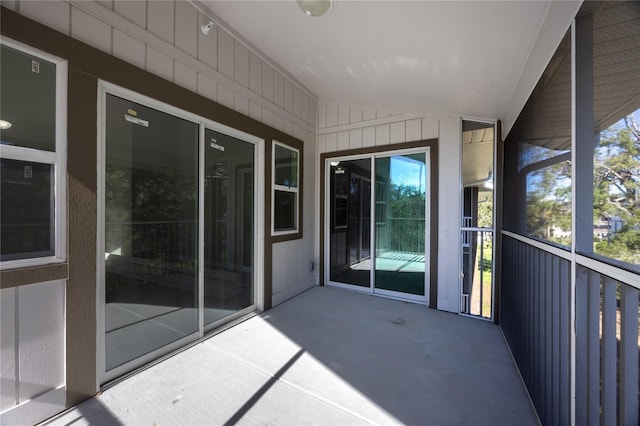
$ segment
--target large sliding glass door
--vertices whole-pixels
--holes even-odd
[[[429,202],[429,148],[355,157],[340,157],[327,160],[326,184],[327,190],[326,234],[325,273],[329,285],[428,303],[428,278]]]
[[[255,284],[254,267],[257,248],[253,241],[259,232],[256,211],[256,172],[258,139],[109,85],[105,85],[102,101],[101,199],[99,203],[100,233],[99,277],[103,302],[99,303],[103,324],[102,345],[104,349],[102,382],[107,381],[200,337],[208,330],[255,309]]]

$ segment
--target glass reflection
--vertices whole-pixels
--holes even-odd
[[[375,201],[376,208],[375,225],[375,288],[423,296],[425,292],[425,233],[426,217],[425,213],[426,187],[426,154],[421,153],[380,158],[376,158]]]
[[[365,287],[370,287],[371,256],[370,258],[371,231],[371,159],[361,159],[359,160],[343,161],[331,166],[330,233],[330,280],[335,282]]]
[[[54,190],[53,186],[54,178],[54,166],[50,164],[36,163],[2,158],[0,162],[0,216],[2,220],[0,231],[0,260],[4,261],[54,255]]]
[[[197,331],[197,239],[198,125],[176,117],[109,94],[106,101],[105,229],[105,287],[106,367],[107,371],[180,339]]]
[[[204,234],[205,241],[204,260],[205,275],[204,292],[204,320],[207,325],[253,304],[253,264],[254,184],[254,145],[208,129],[205,132],[205,211]]]
[[[0,94],[0,105],[1,119],[11,124],[10,128],[5,128],[0,131],[0,144],[10,145],[49,151],[55,151],[56,135],[56,65],[33,55],[12,48],[3,44],[0,48]]]

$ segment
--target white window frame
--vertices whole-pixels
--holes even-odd
[[[299,219],[300,199],[299,195],[300,173],[300,150],[293,147],[285,143],[273,140],[272,147],[272,162],[271,160],[272,170],[271,177],[272,181],[271,196],[271,235],[276,236],[296,234],[299,232]],[[296,181],[296,187],[275,184],[276,168],[276,162],[275,157],[276,145],[294,152],[297,154]],[[293,229],[279,230],[275,230],[275,219],[276,215],[275,196],[276,191],[288,192],[294,194],[295,200],[294,225]]]
[[[96,391],[99,391],[102,385],[144,366],[149,366],[161,361],[175,352],[201,339],[206,338],[206,334],[226,324],[232,324],[254,311],[264,311],[263,295],[264,277],[258,271],[264,270],[264,240],[266,233],[266,226],[261,219],[264,215],[265,207],[265,174],[264,170],[265,148],[265,140],[259,137],[141,94],[134,91],[100,79],[98,83],[97,169],[97,222],[104,224],[106,204],[105,199],[106,169],[106,99],[108,94],[114,95],[173,116],[199,124],[198,149],[198,253],[197,257],[198,261],[198,330],[192,334],[112,369],[106,372],[105,304],[106,300],[105,259],[105,226],[98,226],[96,232],[96,281],[97,285],[96,304],[97,319],[96,348]],[[254,303],[247,307],[218,321],[204,325],[204,237],[204,199],[205,195],[204,188],[205,143],[205,129],[213,130],[254,145],[254,252],[254,268],[253,281]]]
[[[67,105],[68,65],[67,61],[22,43],[2,37],[0,43],[12,48],[55,64],[56,68],[55,133],[55,152],[23,147],[0,145],[0,157],[15,160],[40,163],[53,165],[54,183],[53,221],[54,225],[54,254],[50,256],[36,257],[4,261],[0,261],[0,270],[44,265],[48,264],[65,262],[67,255],[67,205],[66,189],[67,159]]]

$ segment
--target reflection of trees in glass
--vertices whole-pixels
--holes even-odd
[[[566,245],[570,245],[571,215],[571,163],[567,160],[533,172],[527,177],[527,231],[529,235]]]
[[[417,187],[413,185],[401,184],[399,185],[391,183],[391,194],[390,215],[394,218],[424,218],[425,210],[425,193]]]
[[[105,184],[106,208],[105,215],[106,219],[105,234],[106,251],[124,257],[137,259],[138,268],[144,268],[148,274],[152,270],[162,274],[180,270],[192,271],[194,264],[197,225],[195,220],[197,204],[196,177],[182,174],[107,165]]]
[[[619,218],[622,224],[621,229],[612,233],[600,241],[596,240],[594,244],[594,251],[599,254],[631,263],[640,264],[640,128],[633,115],[629,115],[604,131],[600,135],[600,145],[595,149],[594,162],[594,221],[609,220],[613,218]]]
[[[425,191],[416,186],[404,184],[395,184],[391,183],[390,189],[389,220],[393,226],[390,237],[391,239],[391,247],[395,250],[422,253],[424,252],[424,238],[425,226],[424,222],[425,214]]]

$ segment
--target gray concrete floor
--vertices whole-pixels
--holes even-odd
[[[125,380],[50,422],[55,425],[74,425],[250,424],[341,424],[484,425],[535,425],[539,424],[498,327],[487,322],[432,310],[423,306],[323,287],[316,287],[271,310],[244,322]]]

